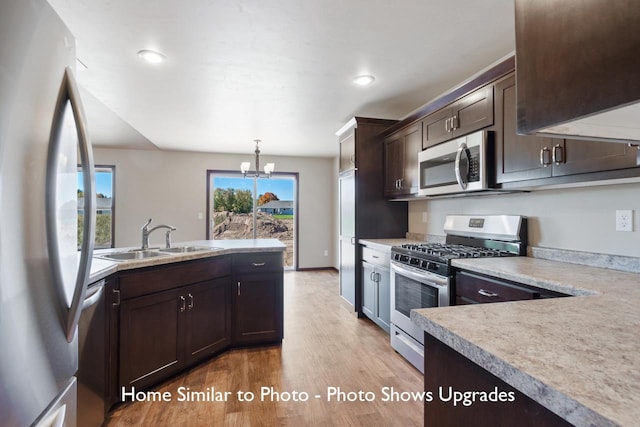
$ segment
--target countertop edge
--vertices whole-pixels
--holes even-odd
[[[510,364],[426,317],[419,312],[423,310],[411,310],[411,320],[437,339],[482,368],[564,419],[576,425],[618,426],[617,423],[590,409],[579,402]]]
[[[101,253],[94,253],[91,271],[89,278],[88,283],[93,283],[117,272],[122,271],[162,265],[193,260],[233,254],[265,252],[283,252],[287,249],[285,245],[274,239],[259,239],[256,241],[250,240],[246,240],[247,246],[235,246],[239,243],[244,241],[226,241],[229,242],[235,242],[233,247],[221,248],[205,242],[213,242],[217,245],[223,246],[225,241],[197,241],[181,242],[173,246],[189,245],[198,246],[210,246],[212,250],[179,254],[175,254],[138,260],[116,261],[111,261],[100,257]],[[119,251],[124,251],[139,248],[115,248],[110,250],[98,251],[103,254]],[[248,244],[250,241],[253,245]]]
[[[632,410],[635,399],[624,399],[624,406],[613,406],[626,412],[617,412],[606,402],[612,395],[596,392],[598,397],[588,396],[598,388],[576,388],[576,384],[559,382],[551,376],[552,372],[539,365],[529,365],[515,353],[505,353],[505,347],[493,344],[475,330],[457,326],[460,320],[478,315],[488,316],[494,321],[516,320],[520,326],[512,327],[508,333],[520,344],[526,342],[513,334],[527,334],[526,330],[518,331],[523,325],[536,328],[537,336],[541,336],[544,327],[552,328],[557,319],[559,325],[571,313],[592,316],[588,319],[577,317],[570,318],[573,325],[582,325],[581,321],[591,320],[590,326],[597,324],[592,310],[600,310],[618,302],[625,302],[626,311],[621,308],[618,324],[598,329],[599,333],[610,333],[616,329],[624,331],[636,324],[637,317],[621,314],[630,312],[633,303],[640,295],[640,276],[635,273],[526,257],[508,257],[504,258],[468,259],[453,260],[452,265],[458,268],[530,285],[574,295],[574,297],[547,300],[551,308],[544,310],[533,309],[534,305],[547,307],[543,300],[533,301],[520,301],[460,307],[460,315],[456,314],[456,307],[448,307],[412,310],[411,320],[422,329],[460,354],[574,425],[583,426],[611,426],[628,425],[638,411]],[[571,368],[575,374],[566,376],[568,382],[583,370],[589,368],[591,372],[598,357],[611,357],[601,352],[597,352],[585,361],[573,358],[576,369]],[[615,384],[619,394],[630,386],[629,369],[624,377],[608,377],[612,382],[602,382],[603,386]],[[543,342],[537,350],[549,354],[555,350]],[[556,330],[548,329],[555,342],[568,330],[554,334]],[[517,317],[525,312],[527,316],[551,316],[540,320]],[[578,328],[569,330],[589,335],[595,331]],[[639,361],[637,357],[630,360],[621,358],[630,363]],[[566,359],[557,366],[569,366]],[[583,351],[579,348],[573,347],[572,351]],[[564,313],[563,307],[570,310]],[[638,389],[632,386],[629,391]]]

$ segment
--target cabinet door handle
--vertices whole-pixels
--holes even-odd
[[[456,130],[458,127],[457,120],[457,116],[453,116],[451,119],[452,123],[451,124],[451,130]]]
[[[560,144],[556,144],[553,148],[552,155],[552,160],[555,165],[560,165],[563,161],[564,163],[563,153],[563,149]]]
[[[194,298],[192,294],[190,292],[188,295],[189,300],[188,309],[193,309],[194,307]]]
[[[186,309],[186,300],[184,296],[180,296],[181,305],[180,306],[180,312],[184,312]]]
[[[540,151],[540,164],[545,167],[548,167],[551,163],[549,159],[550,155],[550,151],[548,147],[543,147]]]
[[[112,303],[112,306],[115,307],[119,306],[121,302],[121,297],[120,292],[121,291],[113,289],[112,292],[115,297],[115,302]]]
[[[379,259],[379,256],[375,255],[372,255],[372,258],[377,259]]]
[[[370,272],[370,279],[371,281],[375,281],[374,276],[374,272],[372,272],[374,271]]]
[[[481,295],[487,297],[498,297],[499,295],[499,294],[484,290],[485,289],[481,289],[477,292]]]
[[[266,263],[267,262],[255,263],[255,262],[251,264],[255,267],[261,267],[265,265]]]
[[[237,283],[237,296],[240,296],[241,294],[241,283],[239,280]]]
[[[380,273],[375,273],[375,282],[379,283],[381,278],[381,277]]]

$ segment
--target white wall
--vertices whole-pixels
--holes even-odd
[[[524,215],[529,218],[529,245],[534,246],[640,257],[640,183],[564,189],[543,190],[527,193],[468,197],[409,202],[409,231],[419,233],[442,235],[445,214],[511,214]],[[615,213],[616,209],[634,209],[634,232],[615,232]],[[427,212],[427,223],[423,222],[423,212]]]
[[[253,161],[253,153],[240,155],[182,152],[94,148],[95,164],[116,165],[116,206],[115,243],[117,247],[138,246],[142,243],[140,229],[148,218],[153,218],[154,224],[166,223],[178,228],[173,234],[174,242],[206,239],[206,192],[207,170],[238,170],[242,161]],[[277,172],[299,172],[299,231],[298,236],[299,268],[331,267],[335,265],[335,213],[334,200],[336,176],[334,171],[335,163],[333,158],[316,158],[282,157],[263,155],[260,163],[275,162]],[[152,244],[163,244],[164,233],[153,233],[150,238]],[[328,250],[328,255],[324,257],[324,250]],[[204,216],[198,220],[199,212]]]

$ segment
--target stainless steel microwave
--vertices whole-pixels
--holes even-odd
[[[419,196],[427,196],[481,191],[495,188],[494,145],[494,134],[490,131],[481,131],[471,134],[427,148],[418,154],[420,179]]]

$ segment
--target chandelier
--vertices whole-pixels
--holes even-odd
[[[246,179],[247,176],[257,178],[270,178],[272,173],[274,172],[275,167],[275,163],[267,163],[264,167],[264,173],[260,172],[260,154],[259,143],[262,141],[257,139],[254,140],[255,144],[255,165],[256,167],[255,171],[250,171],[250,162],[242,162],[240,168],[243,175]]]

